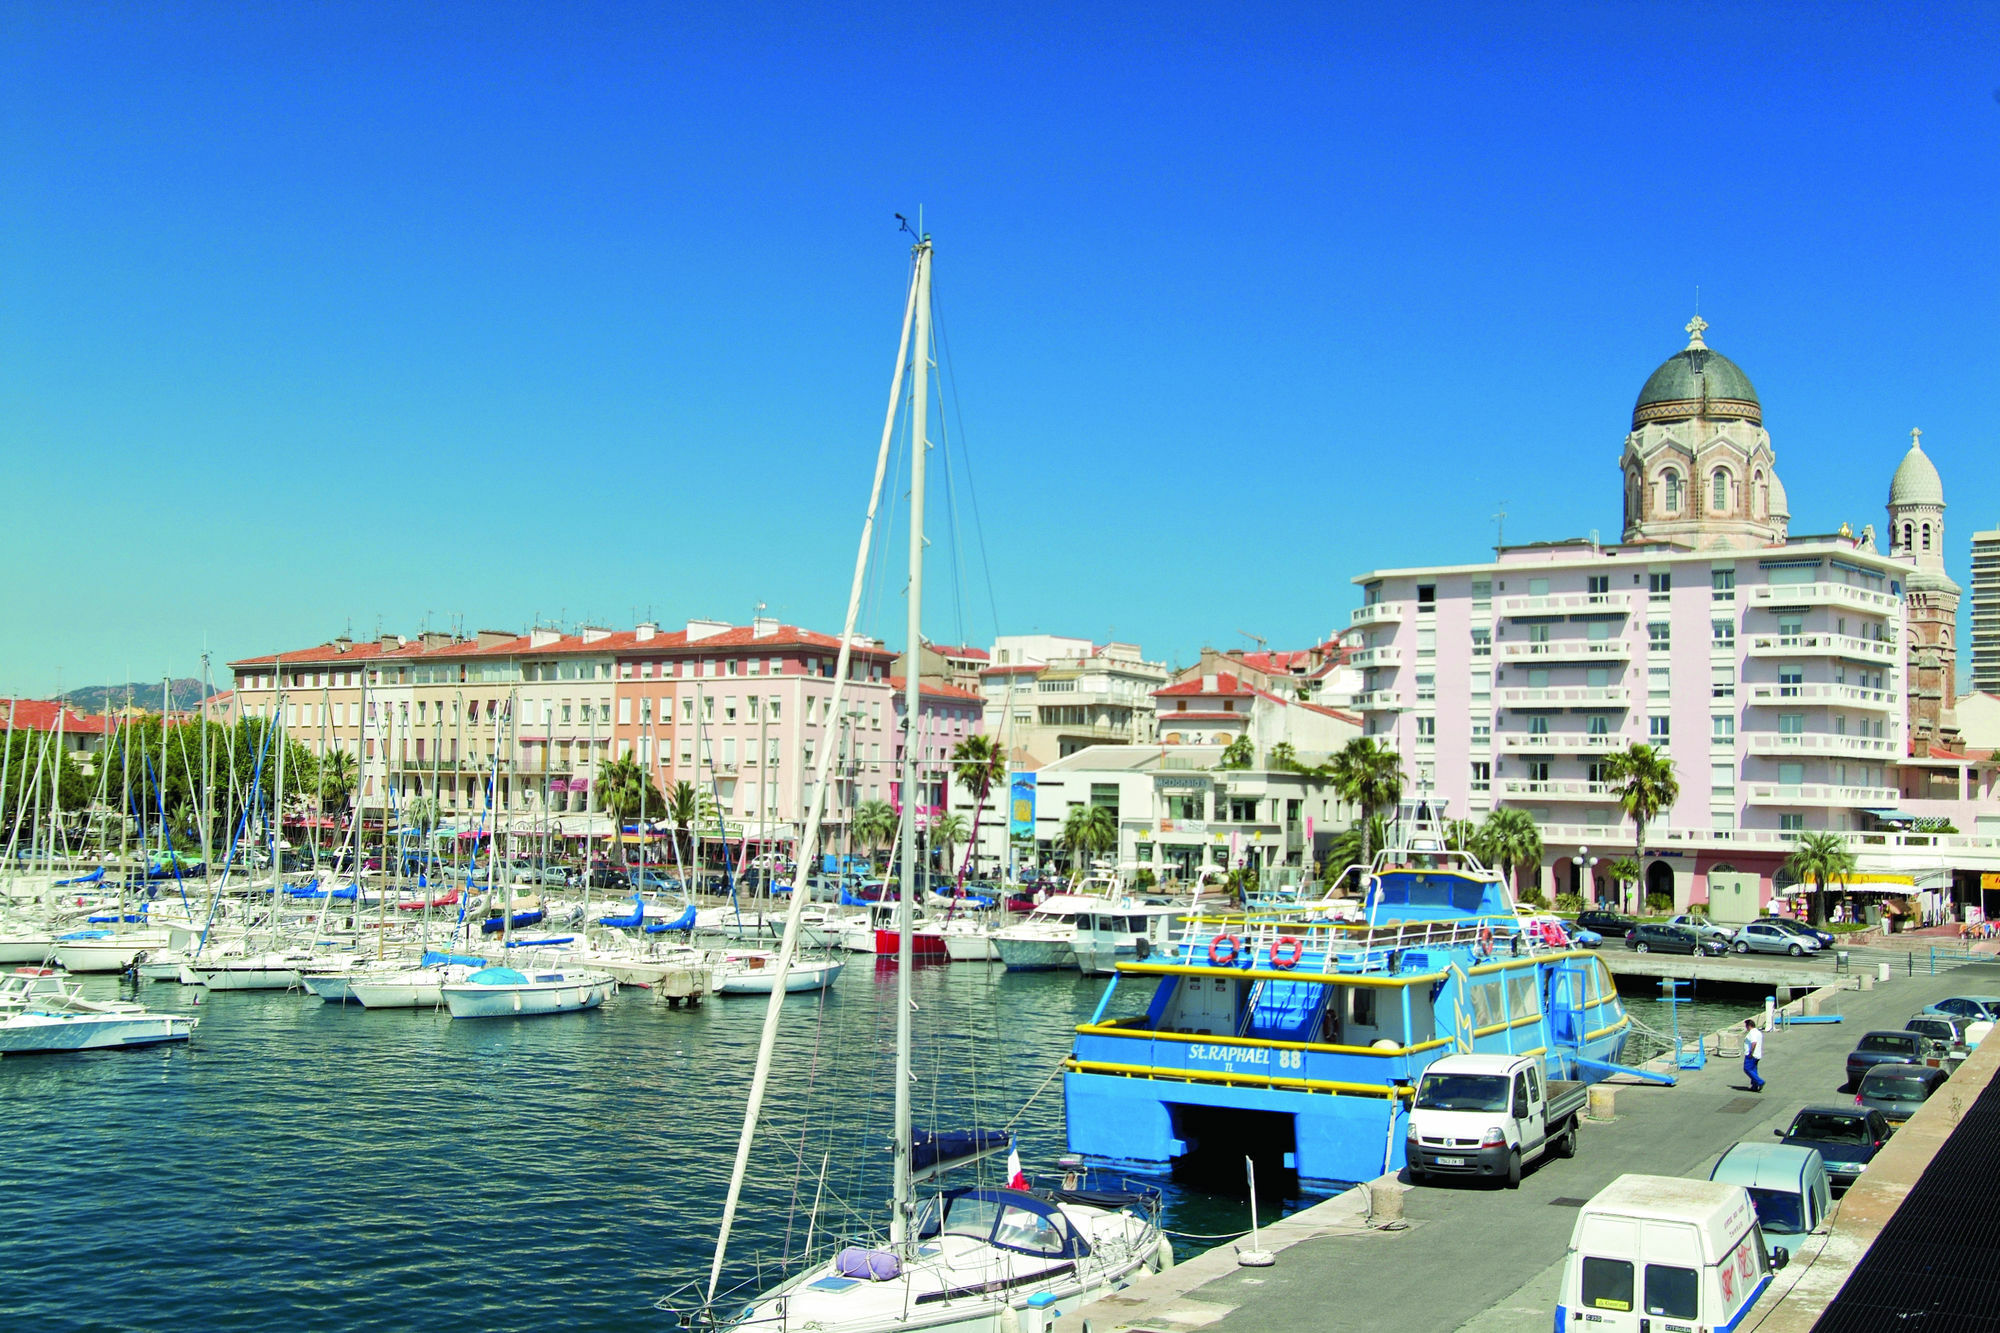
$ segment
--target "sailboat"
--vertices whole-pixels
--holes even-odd
[[[772,966],[771,994],[719,1235],[705,1289],[693,1293],[684,1313],[670,1296],[661,1307],[700,1328],[756,1330],[762,1333],[877,1333],[917,1329],[999,1333],[1017,1327],[1030,1307],[1049,1317],[1066,1313],[1171,1260],[1159,1222],[1159,1193],[1151,1188],[1096,1189],[1078,1172],[1051,1188],[1032,1188],[1005,1133],[973,1130],[946,1142],[913,1131],[912,985],[917,867],[916,820],[902,820],[901,889],[896,901],[897,1017],[894,1084],[893,1193],[885,1242],[850,1245],[743,1304],[719,1305],[719,1285],[771,1067],[778,1024],[799,944],[808,870],[816,857],[833,745],[821,750],[779,950]],[[832,709],[837,713],[849,674],[851,649],[905,374],[909,368],[911,448],[908,643],[921,643],[930,318],[931,244],[927,235],[917,238],[896,369],[835,668]],[[1006,1149],[1010,1174],[1006,1186],[947,1188],[919,1208],[918,1184]],[[905,745],[900,782],[906,803],[918,794],[917,745]],[[920,719],[920,672],[907,674],[905,718]]]

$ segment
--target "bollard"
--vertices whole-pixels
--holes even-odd
[[[1403,1216],[1403,1190],[1396,1183],[1379,1181],[1369,1183],[1369,1215],[1371,1224],[1379,1228],[1388,1223],[1402,1222]]]
[[[1616,1088],[1602,1084],[1593,1084],[1588,1089],[1586,1111],[1586,1118],[1599,1121],[1608,1121],[1614,1119]]]
[[[1891,974],[1891,965],[1887,962],[1878,963],[1877,976],[1878,982],[1886,983],[1890,980]]]
[[[1875,977],[1865,973],[1860,978],[1860,989],[1864,991],[1872,991],[1875,985]]]
[[[1762,1026],[1765,1031],[1771,1031],[1775,1025],[1775,1016],[1776,1002],[1775,995],[1765,997],[1765,1005],[1764,1020]]]

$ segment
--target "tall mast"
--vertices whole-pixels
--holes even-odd
[[[286,737],[283,728],[284,693],[282,660],[278,664],[277,687],[272,725],[276,730],[274,741],[277,752],[271,816],[271,860],[270,903],[268,925],[272,949],[276,947],[278,927],[279,889],[281,878],[282,806],[284,791]]]
[[[210,655],[205,651],[202,655],[202,699],[200,709],[202,778],[198,808],[200,821],[201,851],[205,877],[211,873],[213,804],[212,799],[213,777],[210,754],[210,735],[208,729],[211,688]]]
[[[903,721],[901,868],[898,910],[898,1011],[895,1084],[894,1185],[891,1244],[907,1241],[914,1204],[911,1176],[912,970],[913,905],[916,886],[917,717],[920,704],[920,670],[926,464],[926,417],[930,353],[930,242],[920,236],[916,249],[915,331],[912,360],[911,415],[911,472],[906,650],[911,665],[906,674],[906,703]]]

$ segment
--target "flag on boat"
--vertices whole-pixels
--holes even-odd
[[[1024,1189],[1028,1188],[1028,1182],[1023,1171],[1017,1148],[1010,1147],[1007,1165],[1008,1175],[1008,1187],[1015,1189]]]

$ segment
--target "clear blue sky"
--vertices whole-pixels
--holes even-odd
[[[1742,364],[1758,386],[1799,532],[1875,522],[1913,424],[1947,479],[1952,572],[1964,582],[1970,532],[1998,524],[2000,31],[1991,6],[1245,6],[77,5],[13,2],[0,19],[0,434],[9,477],[0,510],[0,690],[192,673],[205,641],[220,660],[357,631],[523,626],[530,618],[746,617],[759,600],[791,621],[837,625],[900,313],[907,254],[890,214],[925,208],[1002,631],[1115,632],[1170,660],[1248,632],[1299,645],[1344,624],[1362,568],[1479,557],[1504,499],[1510,540],[1617,531],[1620,443],[1643,378],[1682,343],[1698,284],[1711,345]],[[992,635],[982,576],[958,599],[939,570],[930,620],[939,637]],[[895,586],[875,601],[870,627],[901,640]]]

